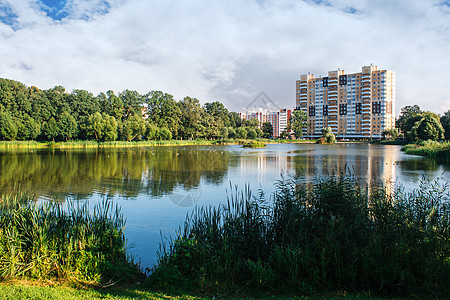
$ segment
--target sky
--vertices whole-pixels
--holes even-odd
[[[309,72],[319,76],[340,68],[349,73],[359,72],[364,65],[373,65],[396,72],[396,115],[403,106],[418,104],[422,109],[442,114],[450,108],[450,0],[215,0],[170,0],[162,1],[140,0],[0,0],[0,77],[17,80],[27,85],[47,89],[61,84],[69,92],[75,89],[84,89],[96,94],[110,90],[118,92],[128,89],[144,93],[157,89],[172,94],[178,101],[186,96],[195,97],[202,103],[220,101],[233,111],[240,111],[250,106],[262,94],[276,107],[285,108],[295,107],[295,82],[301,75]]]

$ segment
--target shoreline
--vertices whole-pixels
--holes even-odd
[[[315,140],[273,140],[265,139],[249,140],[244,140],[180,140],[158,141],[131,141],[133,142],[123,141],[106,142],[86,141],[50,142],[26,141],[4,141],[0,142],[0,149],[56,149],[79,148],[114,148],[137,147],[169,146],[187,146],[210,145],[214,146],[225,145],[241,145],[249,141],[261,141],[267,144],[277,144],[290,143],[297,144],[302,143],[307,144],[311,144],[315,143]]]

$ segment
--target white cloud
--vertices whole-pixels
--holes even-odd
[[[24,1],[0,0],[0,6],[7,4],[17,16],[13,25],[0,24],[0,76],[21,81],[26,84],[46,88],[61,84],[69,90],[76,88],[86,89],[95,93],[112,89],[118,92],[127,88],[145,92],[156,89],[172,93],[179,99],[187,95],[199,98],[202,102],[221,100],[231,109],[241,109],[263,90],[280,106],[295,106],[295,81],[300,74],[311,72],[319,75],[340,67],[349,72],[359,71],[362,66],[371,63],[397,72],[397,112],[405,105],[418,104],[424,109],[440,113],[449,109],[450,91],[447,72],[450,68],[449,6],[436,1],[363,1],[351,0],[307,1],[282,0],[278,1],[161,1],[125,0],[104,1],[69,0],[64,10],[67,16],[60,21],[53,20],[42,11],[40,1]]]

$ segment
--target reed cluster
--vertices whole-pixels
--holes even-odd
[[[0,200],[0,276],[1,280],[22,278],[31,279],[46,279],[89,283],[96,284],[110,281],[125,280],[131,280],[139,275],[139,269],[132,262],[126,251],[126,242],[123,231],[124,223],[120,210],[111,206],[110,202],[105,201],[97,205],[90,211],[89,206],[69,203],[67,209],[57,202],[37,203],[24,194],[18,194],[11,196],[3,196]]]
[[[424,156],[432,158],[436,158],[442,161],[450,162],[450,141],[440,142],[429,140],[427,141],[423,141],[416,144],[409,144],[402,147],[402,152],[403,150],[406,154],[419,155]]]
[[[219,292],[242,291],[276,294],[288,294],[303,295],[317,292],[336,291],[363,292],[373,294],[425,294],[429,296],[435,294],[448,295],[450,280],[450,253],[449,234],[450,226],[449,187],[423,180],[418,189],[408,193],[398,189],[392,192],[385,186],[362,188],[354,178],[347,176],[332,176],[325,178],[318,178],[308,184],[303,178],[292,178],[283,180],[278,183],[276,192],[268,200],[263,193],[253,197],[248,188],[239,193],[235,187],[226,205],[215,207],[199,207],[190,215],[173,240],[161,245],[158,264],[148,279],[149,284],[167,291],[175,286],[184,290],[192,288],[196,291]]]

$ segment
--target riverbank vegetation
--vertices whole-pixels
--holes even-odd
[[[422,141],[415,144],[409,144],[402,147],[402,149],[406,154],[417,155],[425,156],[430,158],[434,158],[445,161],[450,161],[450,141],[442,142],[438,142],[430,140]]]
[[[126,242],[123,231],[124,223],[121,212],[117,206],[114,210],[109,201],[95,206],[91,212],[87,205],[69,203],[66,210],[60,202],[52,202],[38,203],[24,193],[10,196],[2,196],[0,203],[0,280],[23,279],[54,280],[97,285],[119,281],[128,282],[134,281],[142,275],[138,268],[127,255],[126,248]]]
[[[195,210],[177,234],[176,238],[162,248],[158,265],[148,279],[148,283],[163,290],[170,290],[175,287],[197,291],[221,292],[230,291],[250,291],[258,293],[303,295],[321,291],[360,291],[388,295],[449,295],[450,270],[449,251],[449,197],[448,186],[440,186],[423,181],[418,189],[410,193],[404,193],[398,190],[392,193],[387,192],[387,187],[374,187],[369,191],[359,186],[355,179],[348,177],[319,178],[310,183],[297,179],[280,181],[270,202],[262,194],[254,197],[248,189],[243,192],[234,191],[226,205],[218,207],[200,207]]]
[[[280,181],[272,198],[267,199],[262,192],[254,196],[248,188],[241,191],[234,187],[226,204],[216,207],[197,207],[169,244],[162,243],[158,263],[146,279],[126,253],[126,243],[123,233],[124,222],[118,209],[113,209],[107,201],[90,211],[87,206],[69,205],[66,210],[58,203],[36,203],[24,194],[2,198],[0,204],[0,276],[2,281],[32,279],[71,282],[100,286],[141,282],[140,295],[153,295],[152,291],[201,295],[268,296],[273,295],[294,296],[341,293],[392,296],[407,295],[448,296],[450,291],[449,230],[450,226],[449,187],[423,181],[417,190],[407,193],[380,186],[369,189],[360,186],[356,179],[343,176],[330,176],[307,182],[301,177]]]

